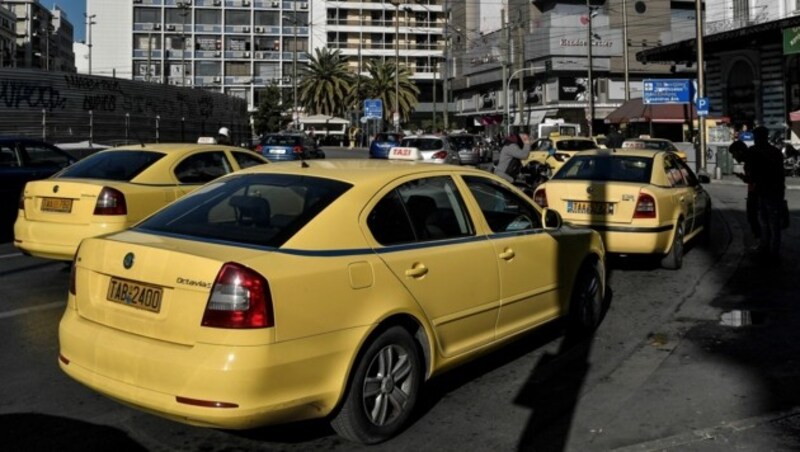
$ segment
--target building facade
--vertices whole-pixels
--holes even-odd
[[[744,126],[765,125],[774,132],[784,133],[786,138],[798,142],[799,123],[791,122],[791,113],[800,111],[800,3],[796,0],[706,0],[706,15],[704,23],[704,62],[706,94],[710,100],[710,115],[728,118],[735,129],[739,130]],[[644,62],[653,61],[690,62],[696,58],[695,43],[693,39],[639,52],[637,58]]]
[[[16,49],[16,15],[0,3],[0,68],[9,67],[14,67]]]
[[[57,7],[50,11],[37,0],[6,0],[3,5],[15,14],[15,29],[16,41],[14,57],[14,66],[22,68],[36,68],[49,71],[75,72],[74,55],[72,51],[73,35],[73,27],[67,18],[65,13]]]
[[[687,66],[652,62],[642,64],[635,59],[636,52],[681,38],[693,32],[695,23],[694,0],[622,0],[592,1],[590,8],[586,2],[549,0],[507,0],[504,27],[493,32],[466,39],[466,45],[459,47],[455,57],[456,76],[452,81],[455,111],[463,118],[463,126],[500,124],[529,131],[545,118],[557,118],[585,124],[584,132],[603,132],[603,119],[627,99],[642,97],[642,79],[661,77],[689,77],[681,72],[688,70]],[[464,15],[468,23],[470,14],[483,14],[462,4],[463,11],[455,12],[459,7],[454,5],[454,15]],[[592,44],[590,61],[588,41]]]

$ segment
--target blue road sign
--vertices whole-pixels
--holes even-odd
[[[364,116],[370,118],[374,118],[383,119],[383,108],[381,99],[365,99],[364,102]]]
[[[699,97],[696,102],[697,115],[702,116],[707,116],[709,113],[710,103],[708,97]]]
[[[688,79],[647,79],[643,81],[643,98],[645,104],[660,104],[683,103],[690,103],[692,98],[691,81]]]

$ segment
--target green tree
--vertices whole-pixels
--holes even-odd
[[[398,74],[398,90],[395,89],[395,75],[397,66],[394,61],[371,60],[368,64],[367,69],[370,77],[368,81],[367,94],[372,98],[378,98],[382,100],[385,120],[392,121],[394,110],[396,90],[399,94],[398,99],[398,107],[400,115],[402,121],[407,121],[411,113],[418,103],[419,89],[411,80],[409,69],[401,66]]]
[[[270,85],[259,92],[259,96],[260,100],[257,111],[253,114],[254,128],[256,134],[260,135],[264,133],[277,132],[284,129],[288,123],[292,120],[290,109],[286,107],[292,105],[291,96],[291,90],[281,90],[278,86]]]
[[[346,98],[351,86],[354,77],[346,62],[341,56],[340,50],[331,50],[327,48],[317,48],[314,55],[310,59],[308,65],[300,69],[300,81],[298,87],[298,100],[308,114],[323,114],[333,116],[343,116],[347,108]]]

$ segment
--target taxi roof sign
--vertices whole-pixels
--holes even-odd
[[[392,147],[389,152],[388,159],[393,160],[412,160],[410,161],[422,160],[423,158],[418,148],[414,147]]]
[[[197,144],[217,144],[217,140],[213,137],[199,137],[197,141]]]

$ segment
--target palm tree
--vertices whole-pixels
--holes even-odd
[[[317,48],[314,55],[310,58],[309,64],[301,69],[298,100],[309,114],[322,114],[334,116],[342,116],[346,109],[345,97],[350,90],[353,74],[349,71],[347,63],[342,57],[338,49],[332,51],[327,48]]]
[[[395,73],[397,66],[394,61],[371,60],[368,64],[367,68],[369,75],[367,91],[371,98],[378,98],[382,100],[384,111],[384,118],[390,121],[394,112],[395,98]],[[402,121],[407,121],[411,112],[416,106],[418,102],[419,89],[410,79],[410,73],[408,69],[401,66],[398,74],[398,107]]]

